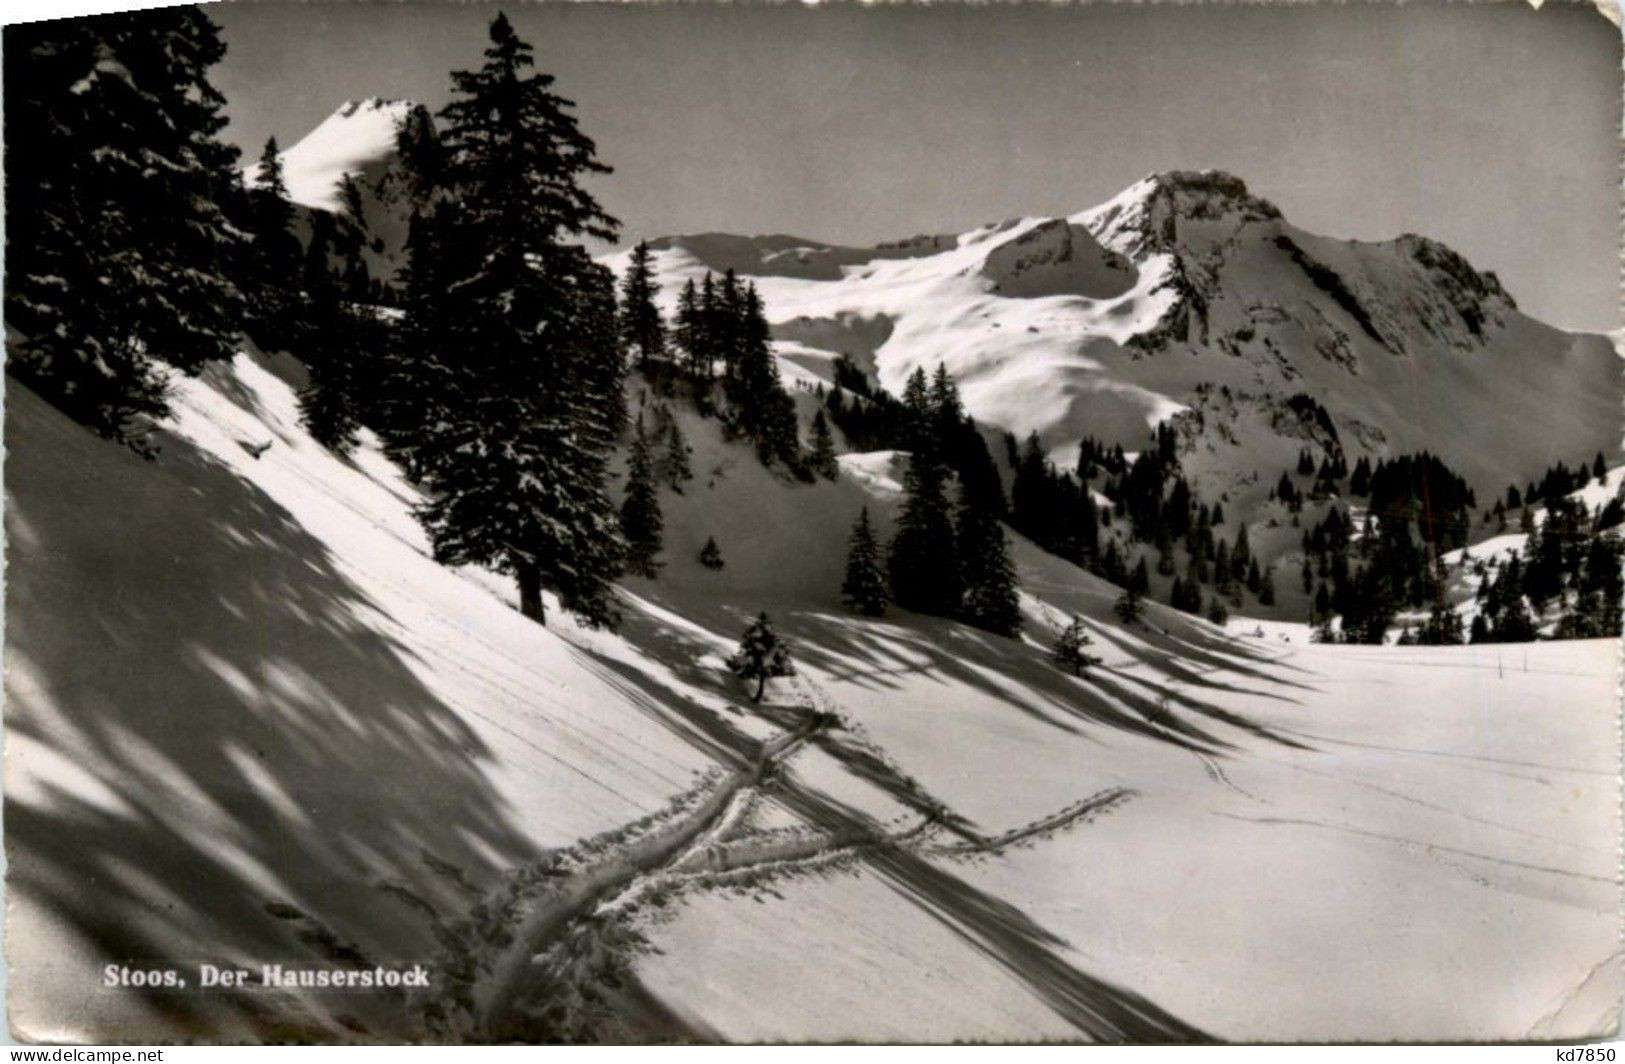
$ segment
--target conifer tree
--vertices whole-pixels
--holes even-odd
[[[1371,468],[1368,458],[1362,456],[1356,464],[1350,480],[1350,493],[1357,496],[1365,496],[1369,494],[1370,486]]]
[[[359,372],[360,348],[366,339],[359,313],[347,305],[339,277],[333,272],[329,253],[335,229],[331,214],[316,215],[303,271],[308,329],[301,351],[309,373],[309,383],[298,394],[301,422],[317,442],[339,454],[346,454],[356,445],[360,424]]]
[[[661,565],[655,559],[662,546],[663,521],[654,480],[653,465],[641,415],[636,420],[628,464],[628,477],[625,496],[620,512],[621,530],[626,540],[626,568],[632,573],[651,578],[656,576]]]
[[[709,536],[699,555],[699,561],[706,568],[714,571],[724,569],[725,563],[714,537]]]
[[[647,371],[651,359],[664,359],[666,352],[665,326],[655,301],[660,288],[653,278],[650,252],[646,242],[641,242],[633,248],[621,290],[621,323],[623,343],[627,351],[634,355],[637,367]]]
[[[727,371],[724,387],[730,406],[729,421],[735,430],[756,442],[759,457],[767,464],[779,460],[792,469],[803,468],[794,401],[784,389],[770,348],[770,333],[764,307],[753,284],[738,285],[730,271],[722,286],[716,321],[727,325],[722,342],[728,344]]]
[[[725,363],[725,372],[733,353],[723,351],[727,317],[731,312],[720,306],[716,284],[712,273],[708,269],[703,278],[697,301],[697,326],[696,349],[704,360],[707,376],[714,374],[716,361],[721,358]]]
[[[1333,612],[1331,600],[1326,584],[1322,583],[1318,588],[1314,597],[1313,612],[1315,616],[1324,618],[1330,616]]]
[[[1228,594],[1232,591],[1231,558],[1230,550],[1222,537],[1217,543],[1214,553],[1213,570],[1213,581],[1215,592],[1223,596]],[[1202,570],[1196,569],[1199,576]]]
[[[225,205],[243,198],[234,149],[219,141],[224,101],[206,73],[225,53],[217,28],[196,6],[26,23],[6,27],[3,97],[6,123],[6,320],[17,335],[8,352],[7,370],[65,413],[98,433],[150,454],[142,440],[147,424],[169,411],[160,360],[188,374],[233,354],[243,302],[231,268],[244,248],[239,231],[228,222]]]
[[[879,546],[873,534],[865,505],[851,535],[845,573],[841,590],[843,604],[866,616],[882,616],[885,612],[887,596],[886,577],[881,565]]]
[[[1085,563],[1090,563],[1098,556],[1099,550],[1100,509],[1094,499],[1092,490],[1085,484],[1082,490],[1079,504],[1077,537],[1079,546],[1079,560]]]
[[[1142,554],[1130,577],[1128,588],[1137,594],[1142,596],[1149,591],[1149,576],[1145,559]]]
[[[299,285],[302,270],[300,244],[294,233],[294,207],[289,199],[280,153],[275,136],[267,140],[257,169],[255,186],[246,191],[245,227],[252,241],[240,274],[244,299],[245,329],[263,349],[270,351],[298,349],[310,333]]]
[[[745,288],[740,285],[735,269],[731,267],[725,270],[722,281],[707,289],[705,295],[710,311],[708,323],[708,342],[713,350],[713,354],[722,360],[724,377],[730,380],[738,377],[747,346],[752,345],[758,338],[750,335],[750,330],[755,324],[751,308],[747,307]],[[763,320],[760,339],[763,349],[766,349],[767,329]]]
[[[1102,554],[1099,570],[1099,574],[1109,582],[1120,584],[1126,581],[1127,576],[1116,541],[1114,538],[1108,541],[1106,549]]]
[[[442,185],[443,176],[444,152],[432,113],[423,104],[413,105],[402,122],[396,136],[396,153],[398,164],[389,171],[381,183],[380,196],[387,202],[408,204],[412,210],[421,210],[429,205]]]
[[[888,571],[892,597],[899,605],[919,612],[950,616],[959,609],[962,590],[960,565],[950,507],[945,493],[943,468],[928,455],[913,453],[910,458],[904,485],[904,500],[888,555]]]
[[[389,327],[379,353],[371,417],[387,451],[415,482],[423,480],[424,472],[419,452],[425,442],[423,427],[450,420],[449,406],[440,386],[454,372],[447,359],[455,350],[451,321],[444,317],[451,309],[444,306],[443,258],[438,249],[438,230],[432,202],[427,198],[409,214],[406,243],[406,260],[395,282],[402,315]]]
[[[678,349],[683,353],[686,369],[691,378],[698,379],[709,374],[702,371],[700,306],[698,291],[693,279],[688,278],[679,293],[678,306],[674,320],[672,337]]]
[[[565,606],[592,624],[615,623],[610,582],[620,571],[624,544],[606,487],[608,453],[625,420],[623,370],[613,277],[580,247],[581,238],[613,239],[618,225],[580,184],[584,175],[607,172],[549,75],[532,72],[531,49],[498,14],[479,70],[453,73],[453,97],[443,110],[441,181],[432,207],[435,287],[422,293],[438,341],[437,350],[417,350],[410,371],[435,399],[435,416],[414,433],[413,460],[430,500],[419,510],[439,561],[484,564],[516,576],[522,613],[543,621],[543,585],[551,584]]]
[[[1008,541],[998,520],[975,505],[961,505],[956,531],[963,586],[960,614],[967,623],[998,635],[1013,637],[1021,630],[1021,618],[1014,565],[1010,558]]]
[[[916,367],[905,382],[903,401],[908,416],[908,425],[905,437],[910,451],[934,451],[935,438],[929,380],[923,367]]]
[[[1140,595],[1136,594],[1132,589],[1126,589],[1113,605],[1114,613],[1125,626],[1137,626],[1143,618],[1144,610]]]
[[[1085,675],[1090,668],[1101,663],[1103,659],[1088,653],[1086,649],[1092,642],[1085,629],[1081,617],[1074,616],[1071,623],[1061,634],[1052,651],[1052,659],[1057,666],[1079,676]]]
[[[812,425],[813,433],[813,444],[809,462],[814,473],[830,480],[837,480],[839,469],[832,436],[822,408],[815,412]]]
[[[691,450],[684,437],[677,421],[674,416],[669,422],[666,433],[666,445],[663,460],[663,469],[668,484],[675,492],[682,493],[682,485],[693,478],[690,459]]]
[[[1011,492],[1011,521],[1015,528],[1042,544],[1054,541],[1050,525],[1054,518],[1052,469],[1043,450],[1036,432],[1028,437],[1015,468]]]
[[[766,681],[772,678],[794,676],[795,672],[788,648],[774,630],[767,614],[763,611],[742,636],[739,647],[726,663],[734,674],[748,682],[753,680],[757,683],[751,701],[759,703],[764,693]]]

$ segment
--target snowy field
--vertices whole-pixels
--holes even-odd
[[[1567,1040],[1611,1031],[1621,989],[1615,644],[1603,641],[1441,648],[1312,647],[1292,627],[1237,620],[1227,632],[1152,604],[1144,627],[1124,630],[1111,615],[1116,589],[1016,539],[1028,631],[1016,642],[911,613],[859,620],[837,604],[845,537],[862,504],[889,536],[898,475],[891,455],[846,456],[838,483],[788,484],[684,410],[695,480],[661,496],[667,527],[661,578],[627,583],[621,633],[586,632],[551,610],[546,630],[520,617],[506,579],[436,566],[410,513],[414,492],[370,445],[342,462],[298,429],[293,361],[244,356],[204,380],[178,382],[178,415],[150,464],[75,427],[16,383],[7,388],[7,811],[13,1013],[21,1036],[40,1039],[401,1038],[461,997],[475,1031],[510,1031],[546,993],[526,964],[578,932],[626,964],[612,1003],[627,1038],[748,1040]],[[311,992],[210,994],[102,987],[104,965],[425,963],[450,956],[476,974],[418,998]],[[801,675],[772,683],[760,707],[722,665],[749,617],[765,608],[791,644]],[[1083,616],[1104,665],[1080,680],[1050,665],[1046,649],[1074,614]],[[695,561],[713,535],[727,563],[718,573]]]

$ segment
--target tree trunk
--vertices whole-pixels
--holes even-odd
[[[760,702],[764,692],[766,675],[758,676],[758,684],[752,700],[756,703]]]
[[[519,563],[515,566],[520,598],[520,610],[523,615],[545,625],[545,611],[542,593],[541,571],[533,564],[527,563]]]

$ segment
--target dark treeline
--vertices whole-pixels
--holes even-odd
[[[1082,441],[1078,476],[1058,469],[1051,463],[1035,433],[1029,436],[1024,446],[1018,447],[1013,436],[1005,435],[1006,456],[1012,468],[1011,525],[1046,550],[1084,567],[1096,566],[1101,556],[1101,526],[1110,521],[1109,510],[1100,509],[1088,484],[1089,473],[1102,466],[1109,474],[1120,474],[1128,467],[1120,447],[1108,453],[1093,438]],[[1120,559],[1113,571],[1121,569]]]
[[[1002,523],[1008,507],[998,471],[975,422],[965,413],[957,386],[941,364],[930,378],[918,367],[907,380],[901,401],[871,387],[863,374],[844,358],[837,360],[835,385],[824,399],[832,421],[860,448],[908,450],[909,456],[897,529],[882,561],[864,510],[853,532],[843,590],[844,601],[860,612],[878,616],[888,598],[908,610],[955,618],[1000,635],[1015,636],[1021,625],[1015,573]]]
[[[834,384],[823,400],[831,421],[841,432],[854,451],[897,450],[928,454],[958,477],[962,489],[972,494],[981,508],[1000,517],[1006,516],[1007,503],[998,470],[977,423],[965,411],[956,385],[941,363],[930,377],[919,367],[907,378],[901,400],[872,385],[865,374],[843,355],[834,363]]]
[[[1531,536],[1522,552],[1494,571],[1483,562],[1474,562],[1479,610],[1468,632],[1451,600],[1443,555],[1467,546],[1477,499],[1465,480],[1435,456],[1425,453],[1371,463],[1362,457],[1349,477],[1348,496],[1367,499],[1367,513],[1358,529],[1344,506],[1334,502],[1321,520],[1303,532],[1302,589],[1311,599],[1309,618],[1321,640],[1381,644],[1401,611],[1427,609],[1427,616],[1419,628],[1404,627],[1401,642],[1429,644],[1536,639],[1540,616],[1557,613],[1554,635],[1560,639],[1619,633],[1620,548],[1616,538],[1602,534],[1621,523],[1625,513],[1617,496],[1592,513],[1566,495],[1606,472],[1600,454],[1589,470],[1583,463],[1571,471],[1560,463],[1523,491],[1513,485],[1482,518],[1506,532],[1508,510],[1520,511],[1520,529]],[[1536,523],[1530,494],[1546,503],[1545,524]]]
[[[1081,440],[1076,474],[1055,468],[1034,434],[1020,447],[1008,436],[1005,444],[1015,471],[1011,502],[1011,525],[1046,549],[1141,597],[1149,591],[1150,577],[1145,552],[1132,564],[1132,547],[1120,547],[1114,526],[1128,545],[1139,543],[1149,548],[1158,576],[1173,577],[1168,589],[1168,605],[1221,622],[1249,593],[1267,607],[1275,602],[1273,578],[1254,556],[1244,524],[1230,541],[1215,531],[1226,523],[1221,503],[1206,504],[1198,498],[1181,468],[1176,430],[1167,423],[1156,428],[1148,448],[1129,462],[1120,446],[1108,447],[1092,437]]]
[[[1592,512],[1569,494],[1606,475],[1606,467],[1599,453],[1588,472],[1584,462],[1570,470],[1559,464],[1522,494],[1514,486],[1484,518],[1505,528],[1505,503],[1513,503],[1524,514],[1519,525],[1529,535],[1521,552],[1500,563],[1476,562],[1478,612],[1468,633],[1472,642],[1516,642],[1536,638],[1538,619],[1555,615],[1552,638],[1588,638],[1621,635],[1621,599],[1625,592],[1620,569],[1625,562],[1625,550],[1615,530],[1625,521],[1625,506],[1617,492]],[[1543,503],[1544,520],[1536,522],[1529,507],[1532,489],[1534,501]]]
[[[1310,620],[1322,641],[1381,643],[1399,610],[1431,607],[1430,619],[1417,638],[1433,642],[1460,642],[1460,620],[1448,603],[1440,555],[1466,545],[1475,499],[1465,480],[1434,455],[1424,453],[1379,460],[1374,466],[1362,456],[1349,476],[1348,496],[1368,500],[1363,526],[1356,530],[1346,507],[1334,501],[1321,521],[1304,531],[1303,591],[1310,596]],[[1335,470],[1313,470],[1319,484],[1336,496],[1339,479]],[[1334,633],[1330,622],[1341,616],[1341,633]]]
[[[668,331],[654,303],[655,286],[647,245],[634,248],[623,284],[626,338],[636,366],[661,393],[687,392],[703,414],[719,413],[729,433],[753,441],[763,462],[778,463],[805,480],[814,474],[801,450],[794,402],[783,386],[770,347],[770,331],[762,301],[753,283],[740,281],[731,268],[720,279],[708,270],[700,285],[690,279],[679,294],[677,313]]]

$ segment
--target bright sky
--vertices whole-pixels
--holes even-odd
[[[1306,230],[1374,240],[1413,230],[1442,240],[1500,276],[1526,311],[1568,328],[1610,329],[1619,325],[1620,32],[1590,8],[1552,2],[1536,13],[1523,4],[1152,5],[899,7],[646,4],[507,4],[509,14],[616,172],[593,185],[630,240],[687,231],[786,232],[829,241],[868,244],[921,232],[955,232],[1008,216],[1075,213],[1155,170],[1217,168],[1234,172]],[[231,50],[213,78],[231,102],[229,135],[253,155],[269,133],[290,145],[347,99],[378,95],[443,104],[451,70],[477,65],[494,4],[249,3],[210,6]]]

